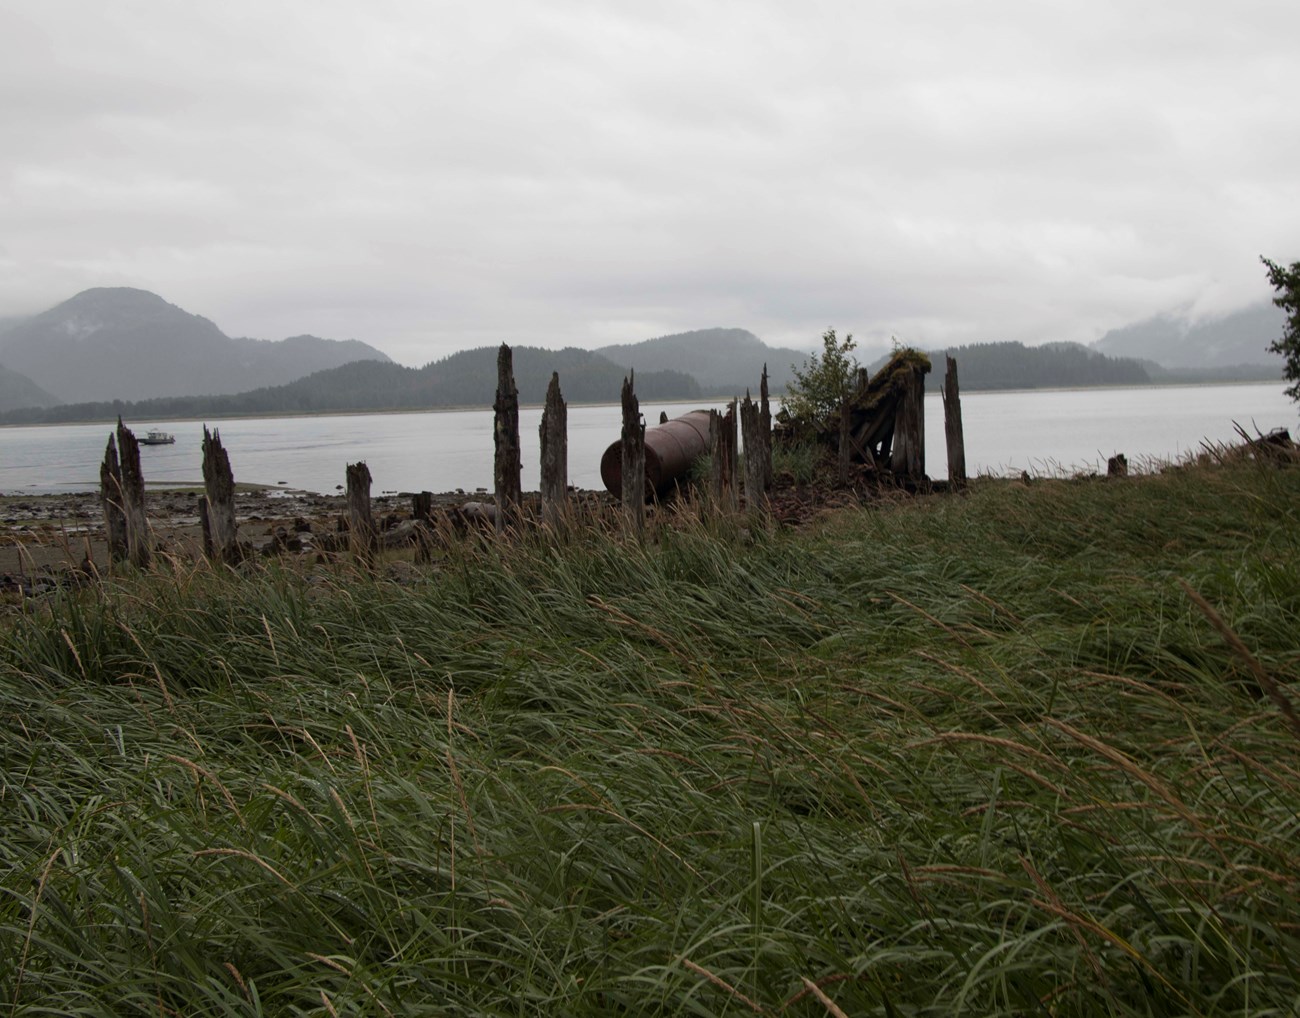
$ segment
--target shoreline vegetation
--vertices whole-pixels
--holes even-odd
[[[167,558],[149,574],[122,571],[5,604],[0,617],[0,795],[7,820],[0,841],[0,1000],[12,1013],[351,1014],[987,1014],[1245,1015],[1291,1013],[1300,994],[1299,829],[1300,467],[1293,456],[1223,448],[1157,472],[1115,479],[976,480],[965,495],[887,496],[780,526],[679,512],[641,543],[614,530],[535,531],[513,541],[472,534],[439,547],[431,564],[251,563],[237,571]]]

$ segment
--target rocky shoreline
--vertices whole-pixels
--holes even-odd
[[[0,496],[0,590],[33,592],[106,567],[108,559],[102,510],[97,492],[68,494]],[[249,555],[333,553],[346,547],[345,497],[275,489],[236,492],[235,509],[240,539]],[[146,507],[157,550],[183,558],[195,558],[202,552],[202,534],[198,511],[199,489],[147,492]],[[408,493],[376,495],[371,502],[376,525],[391,544],[399,544],[412,527],[412,496]],[[458,520],[489,517],[491,510],[491,494],[460,491],[433,494],[432,511]],[[604,493],[579,492],[574,496],[585,502],[600,503],[610,500]]]

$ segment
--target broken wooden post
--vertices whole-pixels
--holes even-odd
[[[771,489],[773,478],[772,445],[772,428],[767,367],[764,362],[760,383],[760,430],[763,440],[763,490],[767,491]]]
[[[500,533],[517,525],[522,501],[518,394],[512,370],[512,350],[507,344],[501,344],[497,357],[498,381],[495,403],[494,433],[495,455],[494,465],[496,520],[496,531]]]
[[[211,560],[233,565],[240,560],[234,502],[234,481],[228,455],[221,442],[218,429],[210,432],[204,424],[202,447],[203,451],[202,470],[206,495],[206,510],[205,553]]]
[[[624,379],[621,392],[622,414],[621,449],[621,467],[622,501],[632,531],[639,537],[643,535],[645,527],[645,427],[639,411],[639,403],[634,391],[634,372]]]
[[[1107,467],[1107,476],[1114,478],[1122,478],[1128,476],[1128,462],[1125,454],[1120,453],[1113,456],[1109,457]]]
[[[956,360],[951,356],[946,355],[946,370],[942,392],[945,421],[945,432],[950,490],[959,491],[966,487],[967,481],[964,447],[964,438]]]
[[[915,485],[923,484],[925,477],[924,419],[924,371],[918,366],[911,366],[901,382],[901,392],[896,411],[891,462],[891,468],[895,476]]]
[[[548,388],[540,428],[540,487],[543,522],[554,527],[567,517],[568,509],[567,476],[567,405],[562,396],[557,372],[553,372]]]
[[[149,533],[144,500],[144,481],[140,463],[139,445],[132,431],[124,426],[119,416],[117,427],[117,441],[120,458],[122,504],[125,520],[127,555],[130,562],[141,569],[149,565],[151,555]]]
[[[368,565],[372,562],[377,546],[377,538],[371,508],[370,490],[372,477],[365,461],[346,465],[346,498],[350,549],[359,560]]]
[[[433,494],[427,490],[412,494],[412,520],[415,526],[416,561],[427,562],[432,556],[432,510]]]
[[[200,524],[202,541],[202,552],[205,559],[212,561],[215,557],[213,542],[211,521],[209,512],[207,495],[197,497],[197,510]]]
[[[841,401],[839,417],[838,444],[838,468],[837,479],[839,487],[845,487],[849,486],[851,444],[851,411],[849,399],[845,397]]]
[[[729,511],[736,514],[739,510],[738,458],[739,450],[737,399],[730,402],[724,422],[724,434],[726,441],[726,468],[728,481],[727,498]]]
[[[709,494],[714,510],[721,508],[725,489],[723,421],[722,414],[714,407],[710,411],[708,448],[709,460]]]
[[[745,493],[747,510],[751,513],[761,513],[766,505],[764,482],[763,449],[763,438],[761,432],[761,414],[759,406],[753,402],[747,389],[745,398],[740,407],[740,420],[745,452]]]
[[[127,542],[126,521],[122,497],[122,479],[115,434],[110,433],[103,462],[100,469],[100,497],[105,519],[105,533],[110,563],[124,562],[127,558]]]

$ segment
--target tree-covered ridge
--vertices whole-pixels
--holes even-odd
[[[1130,358],[1109,357],[1074,343],[1050,343],[1030,348],[1019,342],[992,342],[928,351],[937,368],[927,378],[927,389],[936,390],[942,386],[944,357],[949,354],[957,360],[961,387],[965,390],[1017,389],[1151,384],[1152,379],[1141,363]],[[887,356],[872,364],[869,369],[873,373],[886,363]]]
[[[416,369],[389,362],[360,361],[316,373],[286,385],[267,387],[233,395],[162,398],[131,402],[120,401],[76,404],[42,409],[31,408],[0,414],[0,424],[55,423],[114,418],[119,415],[139,419],[166,417],[212,417],[242,415],[432,409],[451,406],[490,407],[494,399],[496,382],[496,348],[485,347],[461,352]],[[514,373],[521,402],[542,404],[552,372],[558,372],[565,399],[571,402],[611,402],[617,398],[626,369],[597,354],[574,348],[554,351],[531,347],[513,348]],[[646,400],[691,399],[699,397],[699,387],[691,376],[670,370],[636,374],[637,395]]]

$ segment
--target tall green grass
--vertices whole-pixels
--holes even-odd
[[[663,529],[644,545],[576,532],[562,543],[460,544],[401,583],[343,568],[237,574],[181,567],[34,604],[0,624],[0,1003],[11,1014],[823,1014],[1292,1015],[1300,1001],[1300,739],[1281,707],[1299,699],[1300,471],[1236,465],[1127,480],[980,484],[969,494],[840,513],[803,532],[765,532],[742,523]],[[1242,644],[1234,650],[1182,584],[1201,596]]]

